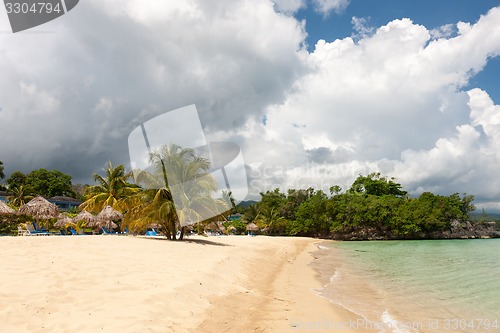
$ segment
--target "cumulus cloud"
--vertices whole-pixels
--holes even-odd
[[[433,39],[446,38],[452,37],[456,30],[456,25],[452,24],[447,24],[431,30],[429,32],[431,36]]]
[[[333,12],[340,13],[344,11],[350,3],[350,0],[312,0],[312,1],[315,11],[322,14],[326,17],[330,15],[332,11]]]
[[[0,35],[0,132],[2,136],[0,155],[8,174],[16,170],[29,171],[36,168],[57,168],[73,175],[76,181],[86,181],[108,161],[128,164],[127,136],[139,124],[167,111],[196,103],[208,141],[231,141],[240,145],[247,166],[251,196],[275,187],[286,189],[312,186],[326,190],[332,185],[349,186],[357,175],[377,171],[396,178],[414,195],[428,190],[446,194],[465,191],[474,195],[487,207],[496,207],[500,197],[500,185],[496,180],[500,147],[500,110],[483,90],[466,88],[473,76],[484,68],[490,58],[500,55],[500,8],[495,8],[473,23],[458,22],[455,26],[431,30],[408,19],[395,20],[373,30],[364,18],[353,18],[354,36],[328,42],[320,39],[311,53],[305,49],[306,25],[289,15],[304,5],[304,1],[225,0],[210,4],[200,0],[166,3],[161,1],[117,0],[106,1],[88,0],[66,15],[32,32]],[[324,14],[343,10],[349,1],[316,1],[312,5]],[[0,15],[0,29],[8,30],[8,18]]]
[[[306,7],[307,5],[305,0],[273,0],[276,6],[277,10],[289,14],[297,12],[298,10]]]
[[[159,114],[187,105],[196,104],[208,134],[215,130],[240,127],[250,117],[262,117],[264,106],[281,101],[293,82],[305,70],[302,61],[305,32],[304,24],[289,16],[276,12],[271,1],[263,0],[220,1],[212,4],[196,0],[179,2],[124,0],[101,1],[89,0],[82,3],[65,16],[25,33],[0,35],[0,132],[3,138],[0,159],[4,162],[7,175],[14,170],[29,171],[38,167],[57,168],[72,174],[76,181],[86,181],[109,160],[115,163],[128,163],[127,135],[139,124]],[[2,10],[0,29],[9,30],[8,19]]]
[[[370,18],[368,17],[357,17],[353,16],[351,21],[353,26],[353,29],[355,32],[352,37],[355,40],[357,40],[369,37],[374,33],[375,29],[375,27],[369,25]]]
[[[458,36],[433,40],[428,29],[407,19],[394,20],[356,43],[350,38],[330,42],[319,41],[311,54],[303,60],[311,71],[297,80],[283,103],[267,107],[266,124],[256,123],[252,132],[259,133],[246,141],[247,159],[256,174],[275,172],[270,182],[261,186],[274,186],[277,178],[284,188],[312,185],[326,189],[335,183],[347,187],[358,174],[379,171],[391,176],[395,176],[415,195],[427,190],[445,194],[464,191],[474,194],[483,192],[478,184],[486,185],[491,179],[491,165],[496,165],[498,147],[488,144],[497,133],[491,122],[498,117],[485,91],[476,97],[480,90],[462,91],[472,76],[483,68],[489,59],[500,54],[500,30],[496,23],[500,18],[500,9],[495,8],[468,29],[462,28]],[[496,184],[486,186],[492,190],[479,196],[481,200],[500,195]],[[486,113],[476,106],[482,102],[490,112]]]

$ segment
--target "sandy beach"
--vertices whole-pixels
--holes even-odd
[[[256,237],[241,236],[193,237],[181,242],[126,236],[100,236],[4,237],[0,238],[0,320],[3,332],[330,332],[360,332],[360,330],[349,330],[348,321],[357,321],[357,316],[316,295],[313,290],[321,287],[310,264],[318,241],[306,238]]]

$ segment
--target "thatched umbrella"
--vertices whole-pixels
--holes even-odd
[[[252,222],[253,223],[249,223],[246,227],[246,230],[249,231],[258,231],[259,229],[259,228],[256,224]]]
[[[59,208],[55,205],[51,203],[41,196],[38,196],[33,199],[24,205],[19,208],[18,214],[25,215],[29,215],[33,217],[37,222],[40,220],[45,220],[57,217],[59,216]]]
[[[217,231],[219,230],[219,226],[214,222],[212,222],[208,224],[204,229],[206,231],[210,230],[211,231]]]
[[[97,222],[93,224],[102,227],[106,227],[109,229],[113,229],[117,227],[117,225],[112,221],[114,220],[118,220],[123,218],[123,214],[108,205],[96,216]]]
[[[69,224],[74,224],[74,221],[69,216],[61,214],[58,219],[54,226],[60,228],[64,228]]]
[[[15,212],[15,210],[11,208],[6,204],[2,201],[0,201],[0,215],[14,214]]]
[[[233,233],[235,233],[237,229],[235,226],[231,225],[228,227],[228,232]]]
[[[225,222],[221,221],[218,221],[217,224],[218,227],[221,232],[225,232],[226,231],[226,227],[222,224]]]
[[[81,221],[85,221],[86,223],[86,225],[90,226],[96,221],[96,217],[89,212],[85,210],[82,210],[78,215],[73,218],[73,221],[77,222]]]

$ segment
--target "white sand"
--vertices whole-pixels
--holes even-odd
[[[125,236],[100,236],[0,237],[0,332],[264,332],[302,332],[333,331],[329,329],[302,330],[304,324],[323,321],[338,322],[357,318],[350,313],[334,306],[326,300],[316,295],[312,289],[320,287],[313,271],[308,265],[313,258],[309,253],[315,249],[315,240],[304,238],[283,238],[235,236],[227,237],[195,237],[181,242]],[[350,332],[345,329],[337,332]]]

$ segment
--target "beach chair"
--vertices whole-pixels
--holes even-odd
[[[18,225],[18,234],[16,235],[21,236],[28,236],[30,235],[27,229],[23,228],[22,225]]]
[[[46,236],[51,234],[48,231],[44,230],[39,230],[35,229],[32,223],[26,223],[26,228],[28,235],[42,236]]]
[[[145,236],[157,236],[157,235],[156,231],[152,230],[147,230],[145,234]]]
[[[107,228],[103,227],[101,228],[103,233],[103,234],[108,235],[114,235],[119,233],[116,232],[110,232]]]

